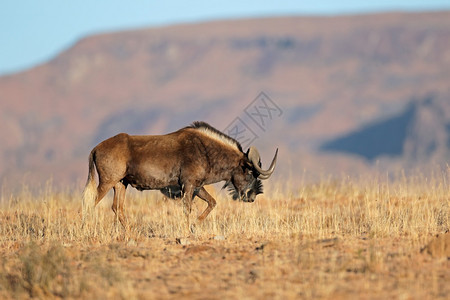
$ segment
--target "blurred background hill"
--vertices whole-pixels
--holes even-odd
[[[375,171],[388,172],[439,167],[446,169],[450,161],[450,11],[414,13],[383,13],[341,16],[293,17],[278,17],[206,22],[122,31],[87,36],[46,63],[21,72],[0,77],[0,181],[4,184],[43,183],[53,177],[54,184],[82,186],[87,175],[87,160],[90,150],[100,141],[121,132],[133,134],[163,134],[185,126],[196,120],[204,120],[222,131],[238,117],[255,133],[254,144],[262,151],[263,163],[268,163],[277,147],[281,150],[276,174],[280,178],[300,178],[304,172],[316,175],[327,174],[359,174]],[[262,91],[279,110],[268,118],[269,110],[260,107],[266,125],[262,128],[244,112],[258,103]]]

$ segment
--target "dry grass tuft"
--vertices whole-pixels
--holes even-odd
[[[18,195],[2,196],[0,210],[0,244],[1,248],[0,283],[0,298],[36,297],[41,298],[114,298],[134,299],[187,297],[192,298],[356,298],[449,298],[450,259],[444,244],[443,252],[437,252],[441,246],[431,246],[437,234],[448,240],[450,225],[450,175],[445,171],[429,178],[420,176],[391,180],[376,178],[368,180],[322,180],[316,184],[300,185],[285,192],[282,184],[270,184],[266,187],[267,193],[252,204],[232,201],[223,192],[217,195],[218,205],[204,222],[196,225],[196,233],[186,240],[185,219],[181,202],[167,199],[155,192],[128,192],[126,209],[129,225],[125,231],[117,222],[111,209],[112,199],[105,199],[83,222],[81,214],[81,193],[56,192],[49,187],[35,196],[26,189]],[[207,204],[196,199],[192,216],[200,214]]]

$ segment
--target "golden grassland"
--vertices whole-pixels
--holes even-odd
[[[267,183],[265,194],[258,197],[255,203],[234,202],[223,192],[214,192],[218,205],[204,222],[196,225],[196,232],[186,239],[186,224],[181,201],[169,200],[154,191],[141,193],[128,191],[126,209],[129,225],[126,230],[117,223],[111,208],[111,195],[103,200],[83,224],[81,213],[81,192],[57,192],[49,186],[36,195],[24,189],[20,194],[0,196],[0,298],[65,298],[164,299],[169,298],[220,299],[224,298],[289,299],[309,298],[338,299],[358,298],[369,299],[448,299],[450,295],[450,232],[450,175],[448,169],[428,178],[424,176],[401,177],[395,180],[376,178],[357,180],[344,177],[339,180],[323,179],[314,184],[295,183]],[[191,219],[200,213],[207,205],[196,198]],[[438,247],[425,246],[434,241],[437,234],[445,238]]]

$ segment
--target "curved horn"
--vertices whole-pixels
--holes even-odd
[[[257,177],[260,179],[268,179],[272,174],[275,168],[276,164],[278,149],[278,147],[276,151],[273,159],[270,165],[269,169],[265,170],[261,169],[259,165],[260,160],[260,156],[258,151],[255,147],[251,146],[248,151],[248,155],[247,155],[250,161],[256,170],[256,171],[261,174]]]

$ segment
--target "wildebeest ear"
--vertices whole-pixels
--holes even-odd
[[[240,165],[241,167],[245,169],[246,168],[250,168],[250,169],[252,168],[252,164],[250,160],[249,160],[247,156],[245,158],[241,160]],[[248,154],[248,151],[247,152]]]

